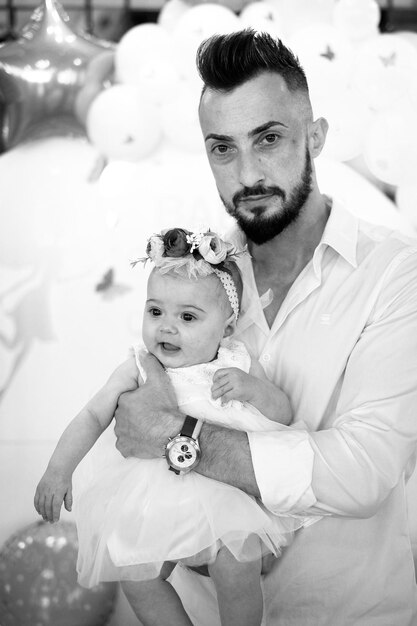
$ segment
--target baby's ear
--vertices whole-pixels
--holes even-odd
[[[236,317],[234,313],[232,313],[227,319],[225,322],[224,332],[223,337],[227,337],[232,336],[236,329]]]

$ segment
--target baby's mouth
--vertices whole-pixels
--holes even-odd
[[[176,352],[180,350],[180,348],[170,343],[165,342],[161,342],[160,345],[164,351],[171,352]]]

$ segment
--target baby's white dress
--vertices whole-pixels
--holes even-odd
[[[296,523],[294,519],[275,516],[266,510],[259,501],[236,488],[203,476],[195,472],[180,476],[169,470],[165,458],[145,460],[134,458],[125,459],[114,449],[114,439],[101,452],[106,460],[96,467],[96,475],[76,493],[74,512],[76,516],[79,545],[77,568],[79,584],[90,588],[102,581],[121,580],[143,580],[157,577],[164,561],[181,561],[188,565],[201,565],[214,560],[220,546],[225,545],[238,560],[252,560],[260,555],[253,552],[252,542],[245,542],[249,535],[258,535],[263,553],[279,555],[281,548],[290,542]],[[183,412],[217,424],[244,431],[280,430],[287,427],[267,419],[251,405],[234,400],[222,405],[220,400],[212,400],[210,391],[214,372],[219,368],[234,367],[249,371],[250,357],[243,343],[233,340],[224,340],[218,351],[218,357],[210,363],[167,370],[176,392],[179,406]],[[135,348],[136,362],[143,378],[144,374],[138,359],[138,348]]]

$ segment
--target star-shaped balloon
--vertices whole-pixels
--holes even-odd
[[[34,11],[28,24],[23,28],[19,39],[3,44],[0,48],[0,152],[10,149],[22,141],[40,133],[48,136],[72,133],[83,134],[85,130],[77,116],[77,100],[86,88],[86,79],[91,79],[90,63],[100,55],[107,55],[116,47],[113,43],[97,39],[86,34],[76,34],[69,25],[70,20],[60,4],[54,0],[44,0],[43,4]]]

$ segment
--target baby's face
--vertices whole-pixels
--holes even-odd
[[[224,304],[222,289],[217,277],[213,275],[195,280],[189,280],[167,274],[163,275],[154,270],[151,274],[148,283],[147,300],[144,311],[142,333],[144,342],[148,351],[155,355],[165,367],[178,368],[211,361],[216,356],[220,340],[233,331],[233,316]]]

